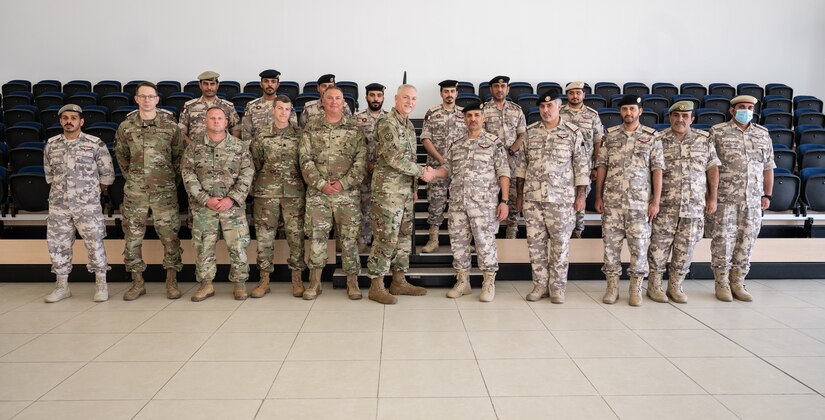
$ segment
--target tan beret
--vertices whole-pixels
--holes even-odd
[[[79,106],[75,104],[67,104],[60,108],[58,112],[58,116],[62,115],[62,113],[69,111],[74,112],[78,112],[76,113],[82,114],[82,108]]]
[[[732,107],[733,106],[740,103],[747,103],[754,104],[754,105],[758,103],[758,99],[753,96],[749,95],[740,95],[733,98],[730,103]]]
[[[220,76],[217,72],[211,71],[205,71],[198,75],[198,79],[199,81],[210,80],[217,80]]]
[[[686,112],[694,110],[694,103],[691,101],[684,100],[686,101],[679,101],[675,103],[669,108],[668,112]]]
[[[584,89],[585,85],[585,83],[581,81],[575,81],[567,84],[565,88],[565,92],[567,92],[574,89]]]

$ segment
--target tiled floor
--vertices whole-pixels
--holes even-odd
[[[717,302],[711,281],[688,281],[689,305],[657,304],[647,299],[641,308],[628,307],[625,282],[618,305],[601,305],[602,281],[570,282],[565,305],[524,301],[530,282],[499,282],[495,303],[478,303],[478,292],[454,301],[444,297],[446,289],[432,289],[426,297],[402,297],[397,305],[385,307],[367,300],[348,302],[344,291],[327,287],[316,302],[292,298],[284,282],[263,299],[234,302],[229,284],[218,284],[216,297],[196,305],[187,299],[195,285],[183,284],[188,296],[178,301],[166,300],[160,283],[149,284],[149,294],[132,303],[120,300],[127,283],[111,284],[113,299],[101,304],[91,302],[92,283],[72,284],[73,298],[54,304],[42,303],[52,284],[0,283],[0,419],[449,419],[825,419],[825,280],[748,281],[755,303]]]

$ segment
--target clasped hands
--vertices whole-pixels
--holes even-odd
[[[211,197],[206,201],[206,206],[210,209],[217,212],[223,212],[230,209],[234,204],[234,200],[229,197]]]
[[[331,179],[326,182],[322,188],[322,192],[327,195],[335,195],[340,193],[344,191],[344,189],[339,179]]]
[[[436,175],[437,170],[435,168],[428,166],[424,166],[423,171],[423,173],[420,178],[422,180],[429,183],[430,182],[437,178],[437,173]]]

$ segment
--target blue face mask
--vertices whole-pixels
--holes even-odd
[[[736,110],[735,117],[736,121],[742,124],[747,124],[752,120],[753,116],[753,112],[752,110],[742,109],[738,109],[740,110]]]

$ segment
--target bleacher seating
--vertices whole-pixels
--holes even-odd
[[[612,108],[601,108],[597,110],[599,114],[600,119],[605,129],[611,128],[611,127],[622,124],[622,118],[618,109]]]
[[[726,83],[711,83],[708,87],[707,94],[720,96],[724,97],[728,99],[733,99],[737,95],[736,90],[734,87]]]
[[[158,93],[163,99],[167,98],[173,94],[178,93],[182,91],[181,83],[177,81],[171,80],[164,80],[160,81],[156,84]]]
[[[47,92],[51,92],[62,93],[62,83],[57,80],[42,80],[31,87],[31,92],[35,97]]]
[[[122,85],[120,81],[114,80],[101,80],[93,86],[92,91],[97,94],[101,98],[107,95],[115,93],[122,93]]]
[[[621,91],[618,85],[612,82],[597,82],[594,87],[594,94],[601,95],[604,99],[609,101],[612,96],[621,93]]]
[[[459,81],[458,84],[457,89],[457,93],[462,94],[476,94],[475,88],[473,84],[469,82],[465,81]]]
[[[680,84],[680,95],[687,95],[691,96],[697,100],[701,100],[705,96],[708,94],[708,88],[701,84],[693,82],[688,82]],[[672,103],[678,100],[673,96],[670,98]]]
[[[293,81],[281,81],[277,90],[277,94],[282,94],[287,96],[294,101],[300,93],[299,84]]]
[[[469,104],[480,101],[480,99],[477,95],[473,94],[458,94],[456,98],[456,105],[461,106],[459,107],[464,107]]]
[[[12,208],[11,212],[14,216],[18,211],[37,212],[43,212],[48,210],[48,199],[50,187],[46,182],[44,170],[43,166],[30,166],[21,169],[16,173],[11,175],[9,178],[12,201]]]
[[[536,90],[536,94],[544,94],[550,92],[556,92],[560,96],[564,96],[564,89],[559,83],[555,82],[542,82],[537,85]],[[584,90],[586,95],[589,87],[586,85]]]
[[[594,109],[605,108],[607,107],[607,100],[600,95],[592,94],[587,94],[584,99],[583,104]]]
[[[233,97],[241,92],[241,87],[240,83],[236,81],[226,80],[219,81],[218,92],[226,95],[227,101]]]
[[[774,172],[774,178],[772,196],[768,210],[778,212],[791,210],[795,208],[798,204],[801,182],[798,176],[791,174]]]
[[[92,85],[90,81],[84,80],[72,80],[63,85],[63,93],[68,97],[72,96],[79,93],[92,93]]]
[[[764,88],[754,83],[741,83],[737,85],[737,95],[749,95],[755,97],[757,100],[762,101],[764,94]]]
[[[641,97],[642,96],[650,94],[650,88],[643,83],[639,82],[628,82],[623,85],[623,94],[628,95],[626,94],[631,94],[636,95]]]
[[[64,105],[65,101],[65,95],[61,93],[55,92],[46,92],[34,98],[34,103],[37,108],[41,111],[53,106],[57,106],[60,107]]]
[[[679,90],[674,84],[665,82],[657,82],[652,85],[651,94],[659,95],[665,98],[670,102],[673,96],[679,94]]]

